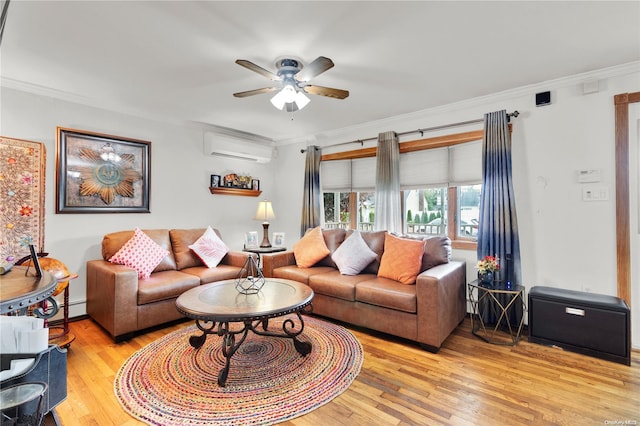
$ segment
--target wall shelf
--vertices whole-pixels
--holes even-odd
[[[211,194],[237,195],[238,196],[247,196],[256,197],[260,195],[262,191],[258,190],[247,189],[227,187],[209,187]]]

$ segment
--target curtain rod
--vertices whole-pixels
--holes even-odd
[[[399,133],[396,134],[399,136],[415,133],[420,133],[423,137],[424,132],[438,130],[470,124],[474,124],[483,122],[484,118],[480,119],[472,120],[467,121],[454,123],[438,126],[422,129],[420,129]],[[361,147],[365,141],[377,140],[379,138],[377,136],[364,139],[360,139],[352,141],[339,143],[325,146],[321,148],[326,148],[355,143],[360,143]],[[515,118],[519,116],[520,112],[516,110],[512,113],[506,114],[509,122],[511,117]],[[305,153],[308,149],[301,149],[301,153]],[[318,148],[316,146],[316,151]]]

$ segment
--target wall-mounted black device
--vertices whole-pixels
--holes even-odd
[[[537,107],[551,104],[551,96],[550,91],[545,91],[547,92],[541,92],[536,94],[536,105]]]

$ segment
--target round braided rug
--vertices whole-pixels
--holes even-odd
[[[224,358],[221,352],[221,336],[209,335],[204,345],[198,349],[192,348],[188,341],[190,336],[202,334],[195,325],[170,333],[133,354],[118,371],[114,384],[115,395],[127,412],[140,421],[156,425],[260,425],[277,423],[303,415],[326,403],[347,389],[360,372],[363,360],[363,350],[358,340],[344,327],[304,315],[305,328],[298,340],[312,343],[312,352],[303,358],[296,350],[291,339],[255,335],[251,332],[232,358],[226,386],[221,388],[217,383],[218,373],[224,366]],[[284,317],[269,320],[269,330],[281,331]]]

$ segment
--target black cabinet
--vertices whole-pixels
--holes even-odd
[[[611,296],[540,286],[534,286],[528,295],[529,323],[529,341],[536,343],[558,346],[565,349],[608,360],[629,365],[631,349],[630,338],[630,313],[628,305],[621,299]]]

